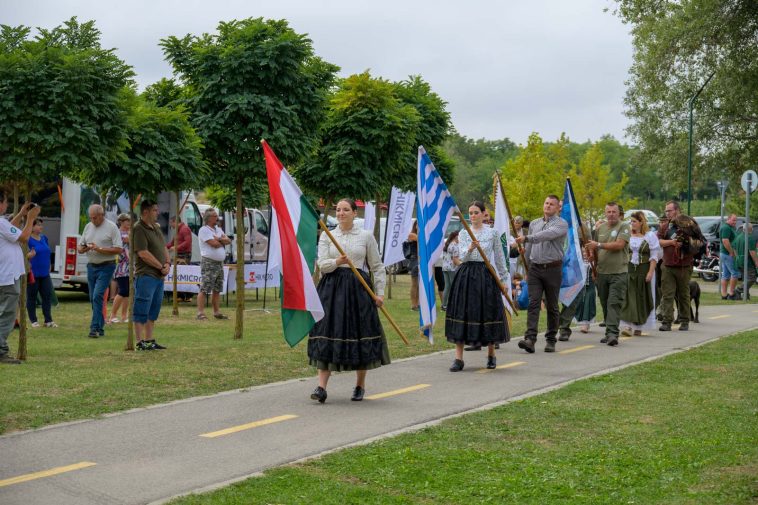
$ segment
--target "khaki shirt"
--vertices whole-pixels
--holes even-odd
[[[630,231],[630,225],[625,222],[621,221],[611,228],[607,223],[600,225],[596,232],[597,238],[597,242],[602,244],[614,242],[620,238],[625,241],[625,246],[620,250],[616,251],[612,251],[605,249],[599,249],[598,254],[597,271],[601,274],[618,274],[627,273],[630,259],[629,251]]]

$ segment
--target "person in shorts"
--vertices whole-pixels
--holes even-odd
[[[207,297],[210,295],[214,319],[228,319],[228,317],[220,312],[220,294],[223,289],[224,274],[223,269],[223,262],[226,255],[225,246],[231,244],[231,240],[226,236],[218,225],[218,213],[214,208],[208,208],[203,215],[204,225],[198,232],[201,256],[201,284],[197,299],[197,320],[208,320],[205,311]]]

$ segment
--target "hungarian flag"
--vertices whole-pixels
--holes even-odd
[[[290,346],[294,346],[304,338],[316,322],[323,318],[324,311],[312,278],[317,255],[317,243],[318,215],[313,208],[306,200],[297,185],[265,140],[261,142],[264,150],[272,213],[270,255],[269,261],[280,266],[282,278],[282,317],[284,338]]]

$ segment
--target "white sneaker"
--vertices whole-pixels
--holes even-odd
[[[49,322],[47,322],[43,325],[46,327],[51,328],[56,328],[59,326],[53,321]]]
[[[129,320],[130,319],[126,318],[121,322],[126,323],[130,322],[129,321]]]
[[[40,326],[39,322],[33,322],[32,324],[31,322],[31,327],[36,328],[40,327]]]
[[[119,318],[115,317],[113,317],[109,322],[113,324],[114,323],[119,323],[121,322]]]

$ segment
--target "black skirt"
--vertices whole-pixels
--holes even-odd
[[[448,302],[445,321],[445,333],[448,341],[454,343],[462,343],[468,345],[486,345],[510,341],[510,334],[501,293],[495,280],[490,273],[483,262],[464,262],[457,272],[453,280]]]
[[[391,363],[385,337],[380,321],[377,306],[349,268],[337,268],[336,270],[323,276],[318,286],[318,293],[325,312],[324,318],[315,324],[310,333],[308,343],[309,364],[323,370],[339,371],[372,369]],[[368,284],[372,285],[367,273],[359,271]]]

